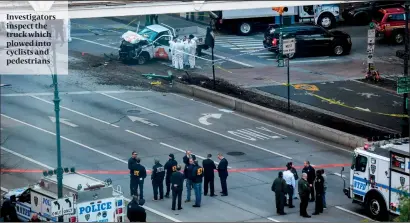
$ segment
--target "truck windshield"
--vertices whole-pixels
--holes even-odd
[[[150,29],[146,28],[145,28],[139,32],[137,33],[150,41],[154,41],[156,38],[158,34],[158,33]]]
[[[353,154],[352,159],[351,169],[354,170],[355,168],[356,160],[356,156],[357,155]]]
[[[385,14],[383,12],[379,11],[377,12],[376,12],[374,16],[374,20],[377,22],[381,22],[383,19]]]

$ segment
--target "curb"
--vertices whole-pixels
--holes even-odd
[[[188,85],[175,81],[174,82],[173,87],[181,93],[206,100],[217,104],[225,106],[233,110],[240,112],[279,124],[322,139],[354,149],[365,144],[367,139],[337,130],[305,120],[280,112],[257,105],[246,101],[229,96],[216,92],[200,87],[192,85]]]

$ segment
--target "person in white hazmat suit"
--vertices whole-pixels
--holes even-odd
[[[197,45],[196,40],[198,39],[192,35],[189,36],[188,45],[188,49],[189,55],[188,59],[189,65],[191,69],[195,68],[195,63],[196,55],[195,57]]]
[[[174,64],[176,64],[175,49],[175,45],[177,42],[177,38],[172,39],[174,40],[169,41],[170,46],[170,50],[171,58],[172,65],[173,67],[177,66]]]
[[[183,61],[184,67],[187,66],[189,66],[189,60],[188,62],[189,56],[189,48],[190,40],[185,37],[184,38],[183,42],[184,46],[184,50]]]
[[[175,57],[176,59],[175,64],[175,68],[178,69],[184,69],[183,63],[184,49],[184,43],[179,40],[179,41],[176,42],[174,46],[175,52]]]

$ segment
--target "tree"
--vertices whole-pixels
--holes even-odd
[[[399,199],[399,204],[400,216],[397,216],[394,220],[394,222],[409,222],[410,220],[410,198],[408,194],[402,194]]]

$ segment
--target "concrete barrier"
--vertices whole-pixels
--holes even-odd
[[[347,133],[324,126],[296,117],[271,109],[223,94],[207,89],[193,85],[188,85],[178,82],[174,82],[173,87],[178,91],[185,94],[202,99],[224,106],[233,110],[257,117],[300,131],[325,140],[339,144],[353,149],[363,145],[368,141],[364,138]]]

